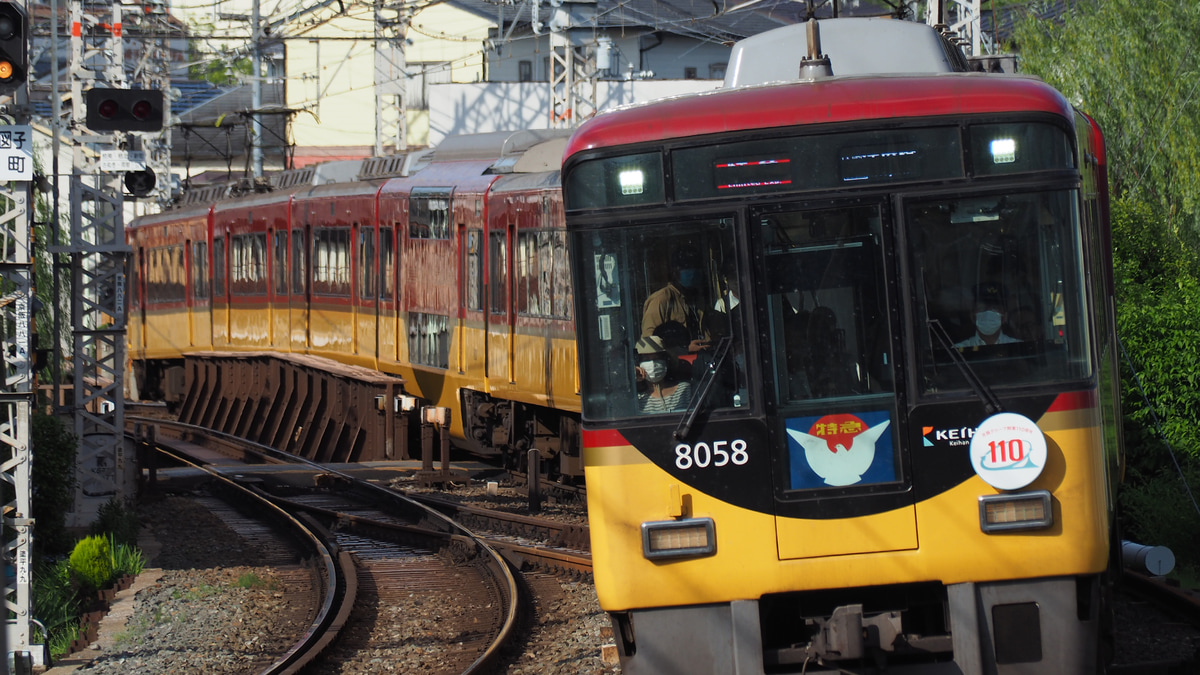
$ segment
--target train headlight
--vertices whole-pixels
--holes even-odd
[[[1047,528],[1053,524],[1053,516],[1050,493],[1046,491],[1036,491],[1027,493],[980,496],[979,501],[980,527],[984,533]]]
[[[990,150],[992,155],[993,163],[998,164],[1012,163],[1016,161],[1016,143],[1015,139],[1007,138],[1001,138],[991,141],[990,146]]]
[[[716,545],[714,520],[708,518],[647,522],[642,524],[643,553],[647,559],[656,559],[705,556],[714,554]]]
[[[644,192],[645,184],[645,175],[643,170],[634,168],[636,169],[629,169],[621,170],[618,177],[622,195],[639,195]]]

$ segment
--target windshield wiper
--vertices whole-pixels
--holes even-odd
[[[682,440],[687,436],[695,422],[701,406],[705,403],[711,392],[717,374],[727,357],[732,343],[732,336],[726,335],[720,339],[712,359],[703,375],[698,387],[698,394],[693,397],[679,425],[673,435],[676,440]]]
[[[936,337],[938,343],[944,348],[969,384],[984,404],[985,411],[989,416],[1004,410],[997,398],[987,385],[982,381],[955,347],[938,319],[928,319],[927,324],[932,335]]]

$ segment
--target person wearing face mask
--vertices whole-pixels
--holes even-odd
[[[699,307],[697,300],[704,281],[704,267],[703,260],[695,248],[688,245],[681,245],[672,254],[671,280],[667,285],[651,294],[644,303],[641,330],[642,338],[654,336],[661,325],[673,321],[687,329],[687,340],[680,345],[671,344],[666,346],[678,353],[696,353],[710,346],[710,337],[704,327],[703,312]]]
[[[955,348],[975,347],[1016,343],[1021,341],[1004,333],[1003,328],[1005,317],[1003,293],[999,285],[992,283],[985,283],[977,287],[974,319],[976,333],[970,337],[955,344]]]
[[[672,365],[674,358],[670,355],[661,339],[655,336],[640,338],[636,345],[638,364],[635,370],[637,380],[642,387],[638,396],[639,410],[644,413],[670,412],[684,410],[691,401],[692,392],[690,382],[679,382],[675,380]]]

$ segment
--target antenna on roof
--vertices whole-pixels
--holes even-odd
[[[821,52],[820,36],[818,24],[815,19],[810,18],[807,23],[807,32],[808,52],[807,56],[801,59],[799,74],[799,80],[812,80],[820,78],[829,77],[833,75],[829,58]]]

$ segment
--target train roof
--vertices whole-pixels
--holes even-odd
[[[923,23],[880,18],[841,18],[816,21],[814,26],[817,32],[815,48],[828,59],[832,76],[849,76],[963,72],[970,68],[960,48],[944,34]],[[724,83],[724,87],[732,87],[799,80],[802,62],[811,49],[809,27],[803,23],[764,32],[737,42],[732,49]]]
[[[717,90],[627,107],[600,114],[579,127],[568,144],[564,158],[591,149],[705,136],[726,132],[881,119],[891,119],[1008,112],[1045,112],[1072,119],[1072,107],[1061,94],[1037,78],[979,73],[950,73],[938,75],[827,78],[793,83]]]

